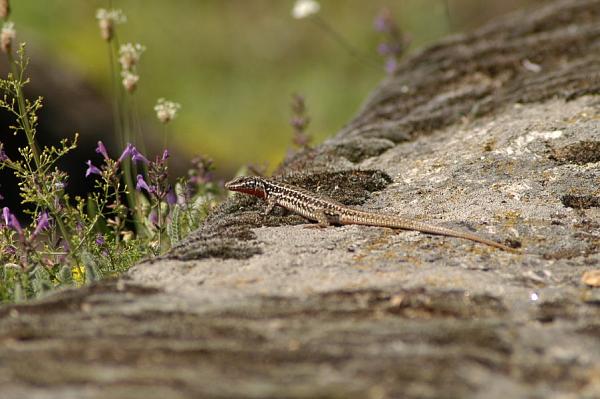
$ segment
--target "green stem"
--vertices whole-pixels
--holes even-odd
[[[8,55],[9,62],[11,65],[13,76],[13,83],[15,87],[18,107],[20,116],[19,119],[25,132],[27,138],[28,144],[31,149],[34,159],[36,169],[33,173],[39,172],[42,168],[38,146],[35,140],[35,135],[30,124],[28,111],[25,102],[25,98],[22,89],[22,71],[18,71],[11,52],[9,52]],[[69,250],[73,248],[71,239],[67,229],[62,219],[62,215],[58,213],[55,207],[51,203],[47,203],[46,205],[53,216],[63,237],[69,246]],[[78,265],[78,260],[75,254],[71,250],[69,253]]]
[[[115,54],[118,54],[118,42],[116,32],[109,46],[109,58],[111,69],[111,74],[114,86],[114,115],[115,127],[119,142],[123,151],[127,144],[131,142],[131,121],[127,98],[122,86],[119,82],[117,73],[118,67]],[[123,176],[127,201],[133,220],[136,233],[139,235],[143,232],[143,227],[135,193],[135,185],[133,179],[133,169],[131,160],[128,158],[123,161]]]
[[[125,185],[126,195],[130,211],[132,215],[135,228],[136,232],[138,236],[142,234],[144,230],[144,227],[142,221],[142,213],[138,205],[135,190],[135,185],[133,179],[133,175],[132,164],[131,159],[126,159],[123,163],[123,176],[125,181]]]
[[[113,123],[114,125],[116,142],[121,146],[122,150],[125,146],[124,139],[122,131],[122,127],[120,111],[119,98],[119,83],[116,71],[114,49],[113,45],[110,42],[108,45],[109,64],[110,72],[111,84],[113,91],[113,99],[112,103],[113,107]]]
[[[374,67],[378,70],[380,70],[380,65],[371,59],[363,55],[340,34],[335,30],[324,20],[317,15],[312,15],[309,19],[316,25],[323,30],[328,34],[341,46],[352,56],[358,60],[362,64],[370,68]]]
[[[31,127],[22,89],[21,74],[18,73],[16,64],[13,59],[12,52],[8,51],[8,56],[9,62],[11,66],[13,75],[13,83],[15,88],[19,113],[19,118],[24,129],[27,139],[29,147],[31,148],[37,170],[41,165],[39,150],[35,140],[35,136]]]
[[[168,136],[167,123],[164,123],[163,126],[163,149],[167,149],[168,143]]]
[[[139,115],[139,108],[135,92],[130,94],[131,103],[131,107],[132,127],[134,134],[136,146],[139,151],[143,154],[148,155],[143,134],[142,133],[140,120]],[[145,176],[148,176],[148,166],[144,163],[142,166]]]
[[[121,146],[121,152],[125,149],[127,143],[131,142],[131,132],[130,121],[125,93],[119,79],[117,60],[117,56],[119,49],[119,43],[116,31],[109,45],[109,55],[110,73],[114,91],[113,108],[113,117],[115,128],[115,133],[117,137],[117,141]],[[142,234],[143,228],[135,194],[135,186],[133,183],[132,164],[130,159],[123,160],[123,178],[125,186],[125,190],[128,206],[132,216],[137,235]],[[109,0],[109,10],[112,4]]]
[[[162,221],[161,202],[162,201],[158,200],[157,214],[158,226],[158,253],[159,255],[162,251],[162,241],[161,243],[162,235]]]

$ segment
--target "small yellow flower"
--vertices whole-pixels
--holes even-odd
[[[83,284],[85,281],[85,271],[83,267],[84,266],[75,266],[71,268],[71,272],[73,281],[78,284]]]

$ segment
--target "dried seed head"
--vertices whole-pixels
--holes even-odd
[[[10,13],[10,9],[9,0],[0,0],[0,18],[4,19],[8,18],[8,17]]]
[[[0,33],[0,49],[5,53],[10,53],[13,43],[16,38],[16,31],[14,28],[14,23],[9,21],[4,22],[2,29]]]
[[[139,62],[141,55],[145,51],[145,47],[138,43],[135,44],[129,43],[121,45],[119,52],[119,61],[123,71],[131,71]]]
[[[169,122],[177,116],[177,112],[181,108],[181,104],[170,101],[167,101],[163,98],[159,98],[156,105],[155,105],[154,109],[156,113],[157,117],[161,123],[165,123],[165,124]]]
[[[122,78],[122,83],[124,87],[128,93],[133,93],[137,87],[137,84],[139,80],[139,76],[129,71],[124,71],[121,73],[123,80]]]
[[[103,8],[97,10],[96,14],[96,18],[98,21],[101,33],[101,37],[106,41],[110,41],[114,35],[114,29],[116,24],[120,24],[126,22],[126,17],[120,9],[112,9],[108,10]]]

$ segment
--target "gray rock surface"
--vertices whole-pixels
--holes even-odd
[[[600,1],[557,1],[537,11],[514,15],[468,35],[452,37],[408,60],[396,76],[382,83],[353,122],[322,146],[288,160],[279,171],[281,178],[365,210],[401,215],[479,234],[521,246],[521,254],[511,254],[464,240],[360,225],[307,230],[303,219],[280,210],[267,217],[260,201],[236,195],[224,203],[203,226],[166,256],[136,265],[123,279],[54,294],[44,300],[0,308],[0,398],[186,398],[205,397],[228,398],[600,398],[600,289],[583,284],[580,277],[600,264],[600,99]]]

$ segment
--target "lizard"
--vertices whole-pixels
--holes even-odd
[[[265,215],[270,214],[276,205],[280,206],[318,223],[315,227],[325,227],[333,225],[347,225],[352,224],[374,226],[416,231],[432,234],[465,239],[515,253],[515,249],[501,243],[487,239],[471,233],[433,225],[402,217],[359,210],[344,205],[332,199],[311,192],[305,189],[270,179],[256,176],[242,176],[225,183],[225,188],[231,191],[247,194],[263,199],[267,204]]]

